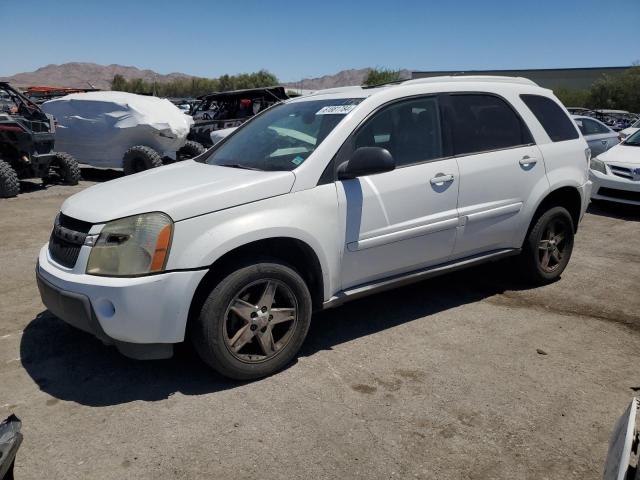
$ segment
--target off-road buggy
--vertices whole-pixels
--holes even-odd
[[[283,87],[262,88],[239,90],[214,93],[199,97],[199,102],[195,107],[192,113],[194,124],[191,128],[188,139],[198,142],[206,146],[212,146],[210,135],[212,131],[237,127],[259,112],[273,105],[289,98]]]
[[[14,197],[20,192],[20,179],[41,178],[45,182],[59,181],[65,184],[76,185],[80,179],[80,170],[74,158],[66,153],[54,152],[55,134],[55,127],[53,119],[45,114],[38,106],[7,83],[0,81],[0,197]]]

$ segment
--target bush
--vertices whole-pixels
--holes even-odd
[[[372,86],[384,84],[397,81],[401,79],[399,70],[394,70],[383,68],[375,68],[370,70],[367,76],[364,81],[365,86]]]

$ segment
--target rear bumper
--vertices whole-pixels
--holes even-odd
[[[580,214],[580,220],[583,217],[588,207],[592,193],[593,186],[593,182],[589,179],[586,183],[579,187],[582,201],[581,209]]]

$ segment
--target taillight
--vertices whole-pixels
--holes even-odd
[[[587,164],[588,165],[590,164],[591,156],[591,150],[588,146],[584,151]]]
[[[0,131],[11,132],[26,132],[26,130],[19,125],[17,124],[0,124]]]

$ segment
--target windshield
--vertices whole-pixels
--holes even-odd
[[[335,127],[362,99],[333,99],[296,102],[277,105],[254,118],[213,151],[204,161],[208,164],[269,171],[290,171],[301,165]]]
[[[636,146],[640,146],[640,130],[638,130],[627,138],[624,142],[625,145]]]
[[[638,128],[640,128],[640,120],[639,118],[636,122],[631,125],[631,127]]]

